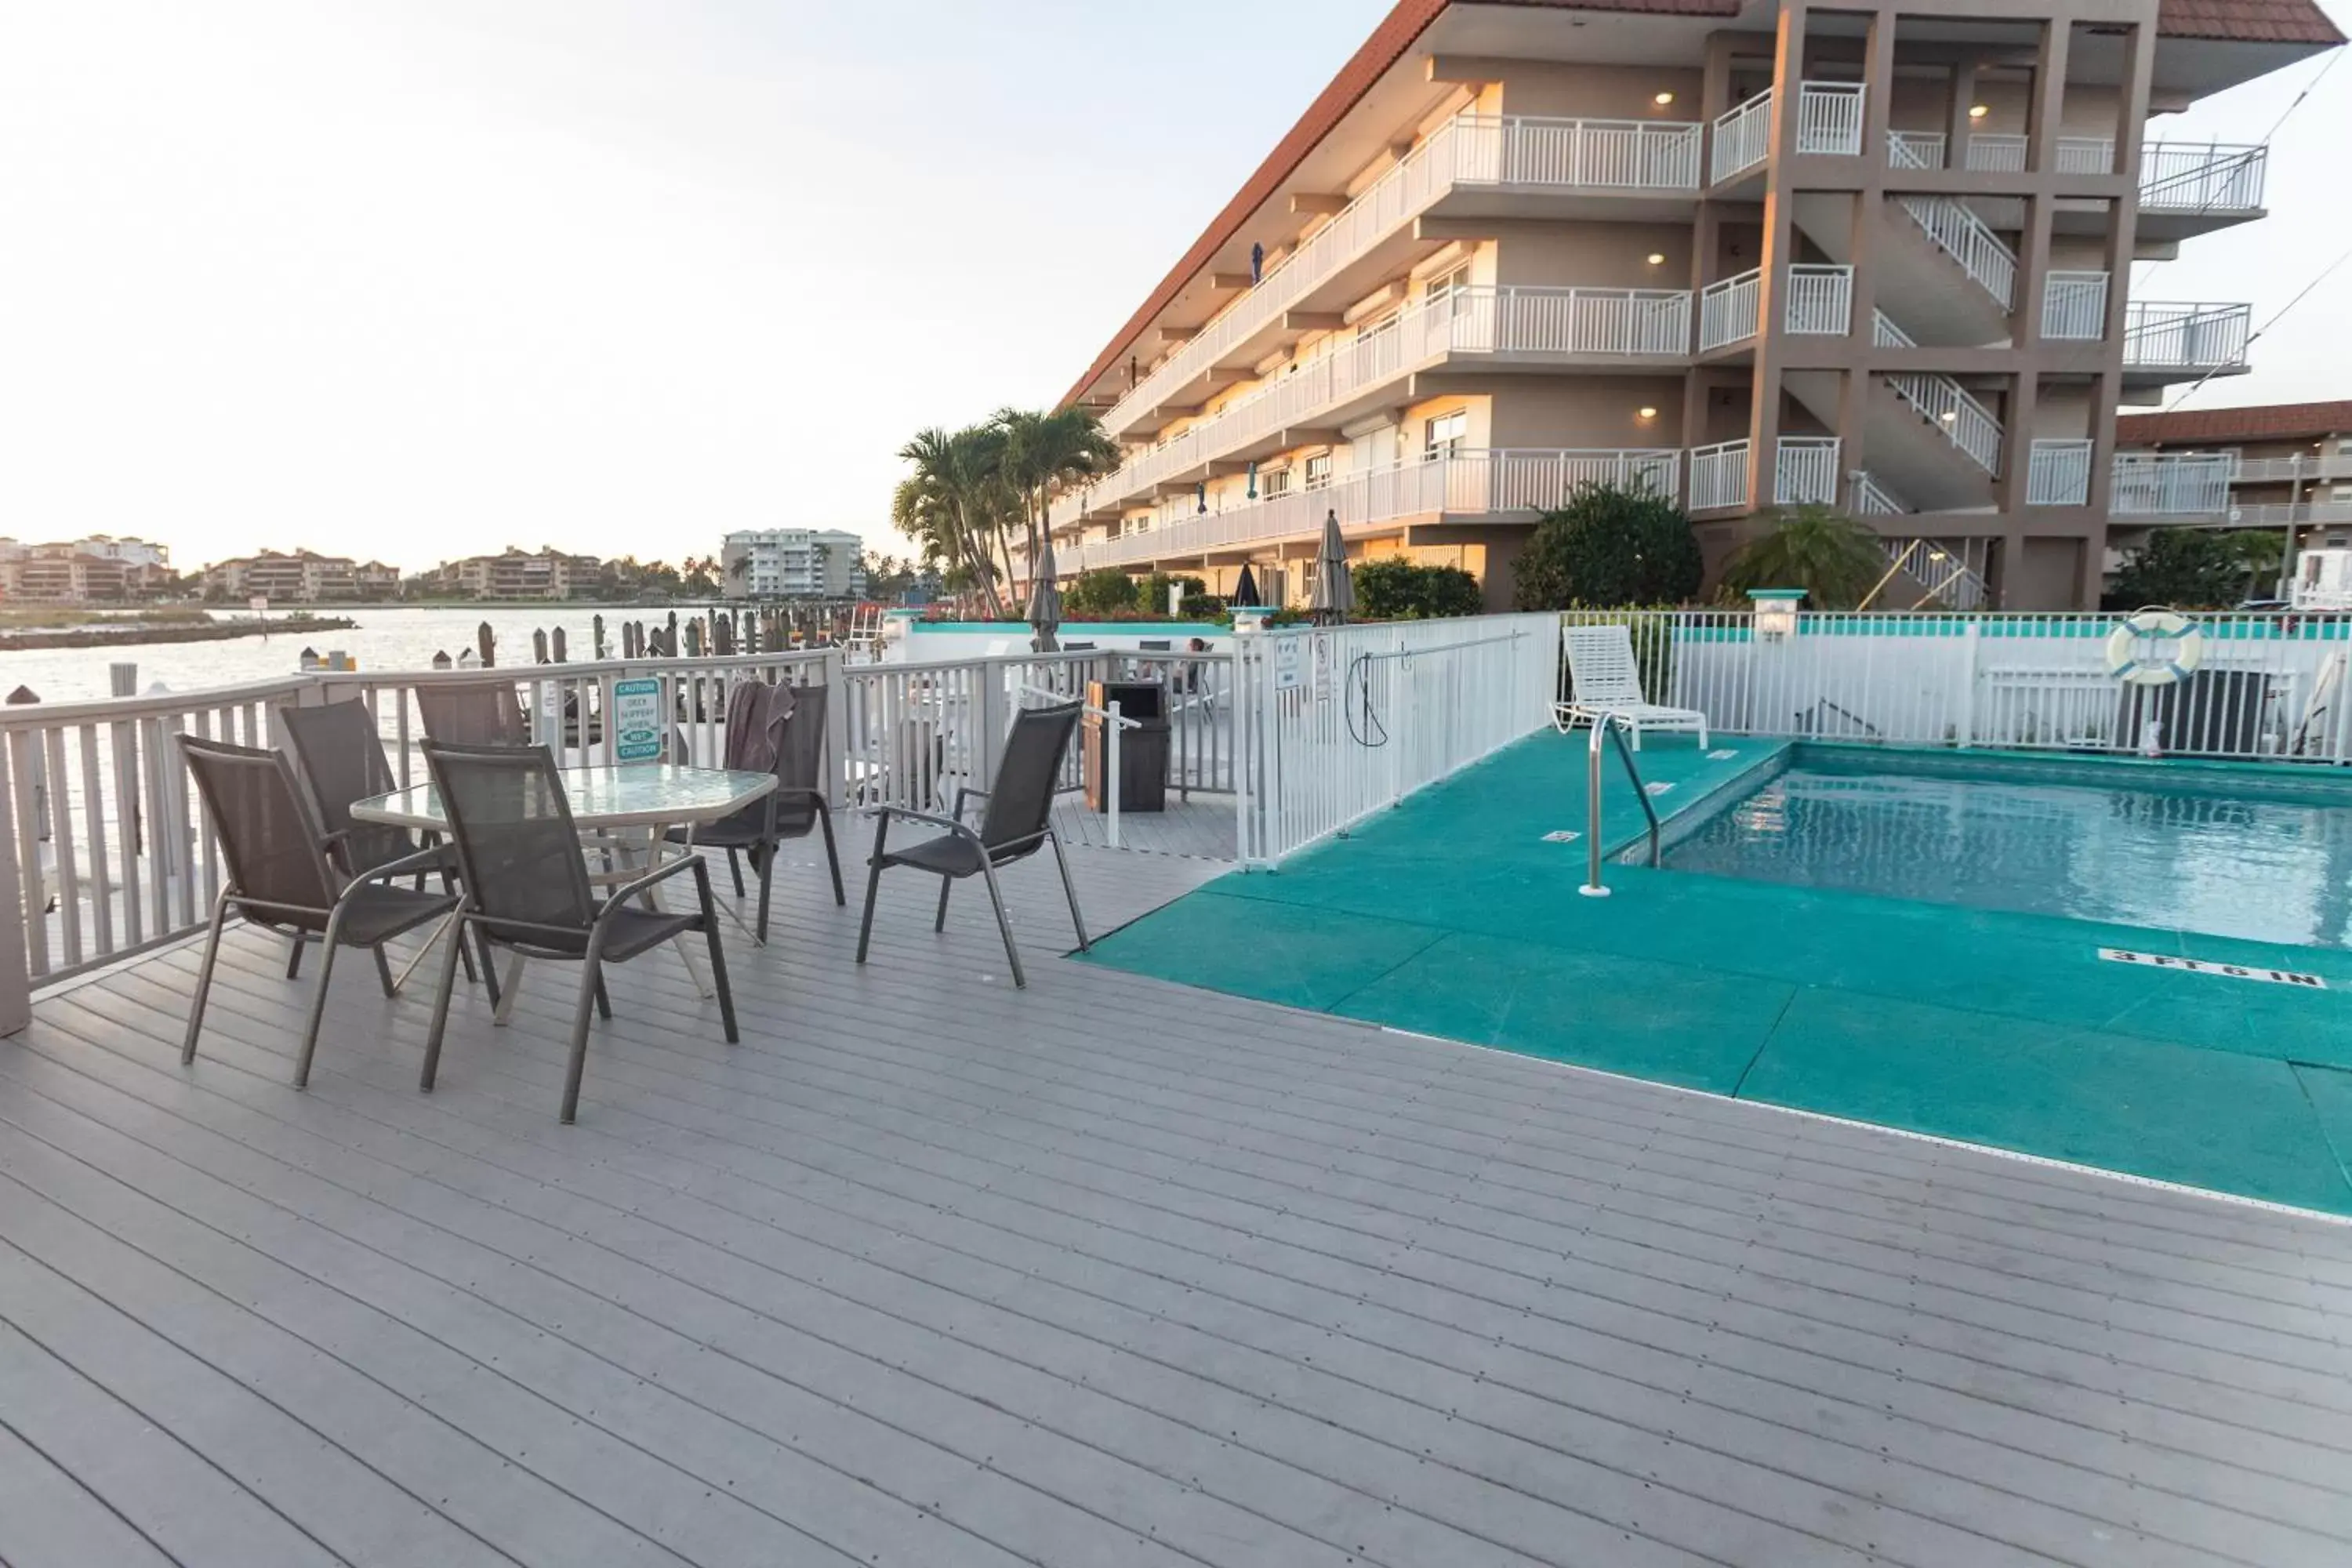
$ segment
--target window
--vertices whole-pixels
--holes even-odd
[[[1457,410],[1428,419],[1425,426],[1424,460],[1433,461],[1454,457],[1465,448],[1467,434],[1467,410]]]
[[[1290,493],[1293,483],[1293,471],[1287,467],[1265,471],[1261,476],[1260,483],[1263,495],[1270,500]]]
[[[1470,289],[1470,267],[1465,262],[1425,280],[1423,286],[1423,298],[1425,305],[1435,306],[1455,300]]]
[[[2352,437],[2338,437],[2335,444],[2336,454],[2341,456],[2352,455]]]
[[[2352,501],[2352,483],[2339,482],[2331,485],[2329,498],[2331,502],[2344,502]]]
[[[1308,457],[1304,462],[1305,473],[1304,489],[1310,491],[1328,488],[1331,478],[1331,456],[1328,452]]]

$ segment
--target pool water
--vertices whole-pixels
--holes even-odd
[[[1763,881],[2304,945],[2352,948],[2352,796],[2318,784],[2305,791],[2269,788],[2235,795],[2149,788],[2139,779],[2101,777],[2100,764],[1996,770],[1974,777],[1946,766],[1909,773],[1898,760],[1824,754],[1808,747],[1787,771],[1699,825],[1666,854],[1668,868]]]

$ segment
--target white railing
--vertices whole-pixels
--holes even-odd
[[[2095,443],[2088,439],[2040,438],[2031,443],[2026,500],[2030,506],[2079,506],[2088,504]]]
[[[1971,132],[1966,139],[1965,166],[1971,171],[2002,173],[2023,172],[2027,166],[2028,139],[2024,134]]]
[[[1538,729],[1549,721],[1559,669],[1559,618],[1545,613],[1260,633],[1237,637],[1237,732],[1242,739],[1239,797],[1240,852],[1245,865],[1272,866]]]
[[[1747,507],[1749,499],[1748,473],[1749,442],[1742,439],[1691,449],[1689,510]]]
[[[1116,436],[1177,389],[1199,377],[1276,321],[1279,316],[1462,183],[1491,184],[1512,174],[1519,184],[1549,183],[1538,178],[1570,121],[1541,121],[1539,132],[1517,133],[1513,121],[1465,115],[1450,119],[1265,272],[1260,280],[1138,382],[1104,416],[1104,426]],[[1559,188],[1685,191],[1696,188],[1696,126],[1657,125],[1625,130],[1626,122],[1590,122],[1598,128],[1576,144],[1584,148],[1571,171],[1583,175],[1583,184]]]
[[[1855,155],[1861,152],[1865,91],[1862,84],[1806,81],[1801,84],[1795,151],[1801,154]]]
[[[2105,175],[2113,172],[2116,143],[2109,138],[2060,137],[2056,148],[2056,172],[2060,174]]]
[[[1550,118],[1464,116],[1455,123],[1468,129],[1456,177],[1461,183],[1633,191],[1686,192],[1698,188],[1702,127],[1696,123]]]
[[[1691,352],[1690,294],[1685,290],[1507,286],[1473,289],[1421,301],[1353,336],[1326,340],[1329,346],[1158,445],[1134,454],[1118,468],[1055,499],[1048,513],[1053,527],[1063,529],[1095,508],[1119,502],[1286,428],[1309,424],[1334,405],[1450,354],[1580,357],[1681,357]]]
[[[1907,373],[1887,376],[1888,385],[1927,420],[1944,432],[1950,441],[1989,475],[1998,475],[2003,430],[1999,421],[1958,383],[1948,376],[1931,373]]]
[[[2308,524],[2330,524],[2352,522],[2352,501],[2301,501],[2232,505],[2227,512],[2228,521],[2234,524],[2249,526],[2281,526],[2290,522]]]
[[[1706,286],[1700,294],[1698,348],[1704,353],[1754,337],[1759,330],[1761,269],[1752,269]]]
[[[2352,760],[2352,709],[2337,684],[2352,637],[2352,616],[2197,614],[2204,662],[2186,685],[2163,689],[2124,687],[2107,668],[2107,640],[2123,618],[2111,614],[1805,613],[1793,637],[1759,642],[1749,613],[1730,611],[1570,612],[1569,621],[1629,623],[1644,689],[1652,701],[1706,712],[1715,732],[1940,747],[1997,747],[2134,754],[2150,721],[2161,725],[2156,740],[2168,755],[2344,763]]]
[[[1853,269],[1848,265],[1790,264],[1787,273],[1788,297],[1785,317],[1786,331],[1795,334],[1845,336],[1851,329]]]
[[[2209,516],[2227,511],[2229,505],[2229,489],[2233,460],[2227,453],[2185,453],[2146,456],[2117,455],[2114,464],[2110,511],[2119,517]]]
[[[1056,566],[1065,573],[1187,556],[1284,538],[1313,536],[1333,513],[1344,528],[1444,512],[1472,516],[1558,506],[1580,482],[1641,484],[1666,495],[1675,493],[1680,454],[1672,448],[1622,449],[1474,448],[1437,459],[1395,463],[1341,476],[1325,487],[1292,492],[1216,512],[1176,517],[1157,527],[1118,538],[1056,547]]]
[[[1836,504],[1840,487],[1840,439],[1834,437],[1785,437],[1779,438],[1776,455],[1774,497],[1777,505]]]
[[[1912,348],[1916,346],[1916,342],[1881,310],[1874,309],[1873,337],[1874,346],[1881,348]]]
[[[2095,341],[2105,336],[2109,276],[2105,270],[2053,270],[2046,275],[2041,333],[2045,340]]]
[[[1986,579],[1969,563],[1972,542],[1918,539],[1882,541],[1890,569],[1871,595],[1867,595],[1858,607],[1925,609],[1931,604],[1944,609],[1972,610],[1983,607],[1991,597]],[[1906,591],[1897,592],[1896,576],[1906,576],[1919,592],[1908,606],[1899,601],[1904,597],[1915,597]]]
[[[1857,471],[1853,476],[1849,506],[1855,515],[1864,517],[1907,514],[1915,510],[1867,471]]]
[[[1710,182],[1721,183],[1767,161],[1769,157],[1773,92],[1768,89],[1720,116],[1714,121],[1709,172]]]
[[[2127,367],[2167,368],[2196,370],[2239,368],[2246,364],[2252,328],[2250,305],[2131,301],[2126,307],[2123,363]]]
[[[1900,170],[1936,170],[1944,167],[1947,153],[1947,137],[1941,132],[1891,130],[1888,133],[1886,150],[1889,167]]]
[[[2017,258],[2013,251],[1964,204],[1948,197],[1908,195],[1900,198],[1900,205],[1937,245],[1959,264],[1965,272],[2007,309],[2013,301]]]
[[[2158,142],[2146,144],[2142,149],[2139,183],[2141,209],[2155,212],[2248,212],[2262,208],[2266,174],[2267,149],[2262,145],[2204,144]]]
[[[2285,457],[2263,458],[2238,458],[2232,478],[2239,482],[2312,480],[2352,478],[2352,454],[2311,452]]]

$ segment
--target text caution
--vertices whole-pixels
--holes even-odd
[[[2098,956],[2108,961],[2319,989],[2329,988],[2321,975],[2263,967],[2237,965],[2176,956],[2111,948],[2100,948]]]

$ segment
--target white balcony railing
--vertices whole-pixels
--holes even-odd
[[[2265,458],[2239,458],[2233,470],[2233,479],[2238,483],[2313,481],[2322,479],[2352,479],[2352,454],[2314,452],[2286,457]]]
[[[2006,309],[2013,303],[2017,256],[1973,211],[1958,200],[1941,196],[1907,195],[1899,198],[1902,206],[1935,243]]]
[[[1861,152],[1864,103],[1863,84],[1806,81],[1801,87],[1795,151],[1801,154],[1856,155]]]
[[[1760,269],[1754,269],[1705,287],[1700,295],[1698,345],[1703,353],[1754,337],[1758,331],[1761,279]]]
[[[1839,490],[1841,442],[1836,437],[1785,437],[1779,439],[1776,456],[1774,494],[1776,504],[1785,506],[1810,504],[1835,505]]]
[[[1422,301],[1351,338],[1327,339],[1332,346],[1157,446],[1131,457],[1120,468],[1056,500],[1048,516],[1055,528],[1073,522],[1092,505],[1116,503],[1286,428],[1305,423],[1340,402],[1446,354],[1581,357],[1681,357],[1690,353],[1691,313],[1688,291],[1508,286],[1464,290]]]
[[[2036,439],[2031,444],[2026,503],[2032,506],[2081,506],[2088,503],[2095,443],[2087,439]]]
[[[1721,183],[1767,161],[1770,152],[1772,91],[1769,89],[1720,116],[1714,122],[1709,174],[1712,182]]]
[[[2259,210],[2263,204],[2268,152],[2265,146],[2160,142],[2147,143],[2142,150],[2139,184],[2141,209],[2152,212],[2241,212]]]
[[[1788,270],[1785,330],[1791,334],[1845,336],[1851,329],[1853,270],[1850,265],[1791,264]]]
[[[1882,310],[1874,310],[1873,335],[1874,346],[1880,348],[1912,348],[1917,346],[1915,341]]]
[[[1867,471],[1857,471],[1853,477],[1850,509],[1855,515],[1864,517],[1899,515],[1910,512],[1914,510]]]
[[[2242,526],[2283,526],[2290,522],[2313,525],[2352,523],[2352,501],[2324,501],[2294,503],[2287,502],[2233,505],[2227,510],[2229,521]]]
[[[1689,456],[1690,490],[1687,505],[1691,511],[1747,507],[1748,497],[1748,459],[1750,442],[1741,439],[1691,449]]]
[[[1624,121],[1523,121],[1465,115],[1447,121],[1263,275],[1260,280],[1149,373],[1106,413],[1103,424],[1116,435],[1275,323],[1279,316],[1461,184],[1539,185],[1570,174],[1579,183],[1557,187],[1688,192],[1697,185],[1697,127],[1685,124],[1633,125]]]
[[[1956,381],[1946,375],[1930,373],[1896,374],[1887,377],[1889,385],[1925,419],[1944,432],[1952,444],[1990,475],[1998,475],[2003,431],[2000,422]]]
[[[2056,151],[2056,172],[2060,174],[2105,175],[2114,171],[2115,143],[2111,138],[2063,137],[2058,140]]]
[[[2041,335],[2047,340],[2096,341],[2105,335],[2109,275],[2105,270],[2053,270],[2046,275]]]
[[[2185,453],[2147,456],[2117,455],[2113,470],[2111,512],[2119,517],[2202,516],[2219,514],[2228,510],[2230,479],[2234,459],[2227,453]]]
[[[1941,132],[1893,130],[1887,133],[1887,159],[1890,167],[1900,170],[1929,170],[1943,168],[1946,159],[1947,137]]]
[[[1465,129],[1456,178],[1463,184],[1685,193],[1698,187],[1703,128],[1696,123],[1522,117],[1464,116],[1454,123]]]
[[[1342,476],[1329,484],[1211,513],[1184,516],[1116,539],[1055,546],[1055,565],[1063,573],[1196,554],[1286,538],[1312,536],[1330,513],[1346,528],[1441,512],[1474,516],[1557,508],[1581,484],[1601,483],[1671,496],[1677,492],[1681,453],[1672,448],[1589,450],[1510,448],[1472,449],[1434,459],[1392,464]]]
[[[1940,132],[1895,130],[1888,132],[1887,156],[1890,167],[1902,170],[1937,170],[1948,166],[1948,137]],[[1966,168],[1979,172],[2022,172],[2028,165],[2028,142],[2025,136],[2004,133],[1971,133],[1967,140]],[[2061,137],[2055,146],[2055,173],[2079,174],[2105,174],[2113,171],[2114,142],[2105,138]]]
[[[2029,142],[2025,134],[1980,132],[1971,131],[1966,141],[1965,164],[1969,171],[2006,173],[2021,172],[2027,167]]]
[[[2126,367],[2195,370],[2231,369],[2245,366],[2251,332],[2251,306],[2246,304],[2204,304],[2133,300],[2127,307],[2123,363]]]

